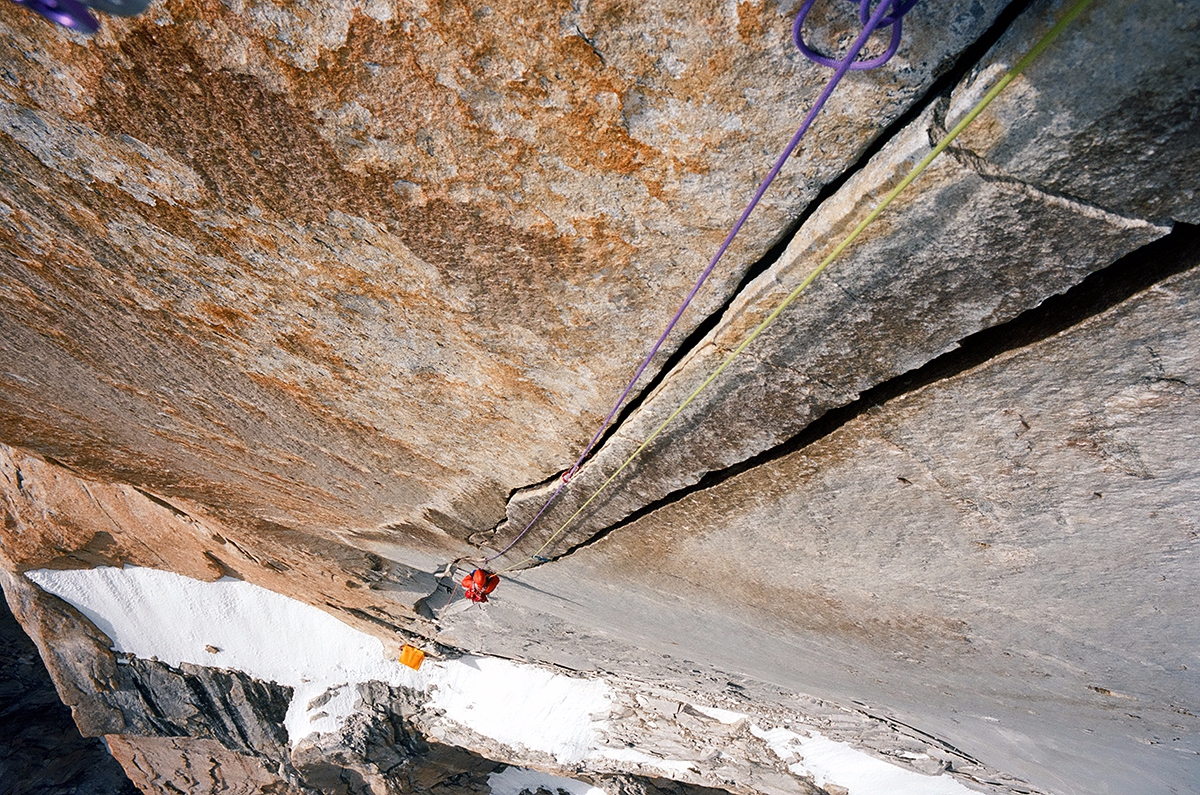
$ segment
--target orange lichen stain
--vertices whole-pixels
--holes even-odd
[[[213,320],[208,325],[212,328],[226,334],[236,335],[252,322],[253,318],[246,313],[228,306],[221,306],[208,301],[198,304],[197,309]]]
[[[419,670],[425,658],[424,652],[406,643],[402,648],[399,658],[399,662],[415,670]]]
[[[271,393],[276,394],[281,393],[301,404],[307,410],[320,417],[322,422],[334,419],[330,409],[313,399],[310,390],[296,383],[261,373],[253,372],[247,372],[247,377],[257,385]]]
[[[237,211],[253,204],[265,209],[285,209],[290,217],[305,220],[323,220],[329,209],[343,209],[345,192],[337,189],[339,167],[313,128],[311,116],[290,104],[285,97],[271,94],[256,78],[208,68],[185,38],[184,29],[177,25],[154,30],[139,30],[121,42],[121,53],[128,59],[127,80],[120,85],[103,84],[97,94],[93,123],[111,135],[130,134],[178,158],[198,173],[212,196]]]
[[[520,187],[513,175],[541,171],[538,158],[550,151],[563,158],[569,167],[588,172],[628,174],[661,163],[661,153],[629,137],[617,111],[631,82],[607,67],[592,45],[580,36],[563,36],[557,31],[540,30],[551,17],[544,9],[523,8],[495,9],[484,24],[470,18],[467,9],[448,3],[423,15],[430,29],[399,33],[394,26],[356,14],[343,47],[322,57],[318,71],[297,80],[295,90],[298,103],[326,109],[354,101],[369,111],[372,123],[412,150],[417,159],[408,166],[413,174],[436,173],[445,164],[438,161],[452,154],[455,176],[422,185],[427,194],[449,197],[456,185],[469,188],[485,185],[500,195]],[[505,126],[537,128],[537,145],[502,130]],[[453,153],[439,151],[433,131],[450,131]],[[529,16],[529,27],[516,26],[508,20]],[[499,114],[500,130],[493,128],[492,112]]]
[[[114,136],[128,133],[188,165],[202,178],[204,205],[194,208],[159,206],[138,211],[169,234],[192,242],[198,253],[225,258],[237,268],[252,270],[237,250],[265,250],[250,228],[204,227],[196,213],[216,209],[235,218],[255,207],[267,222],[280,219],[321,228],[334,209],[384,226],[412,252],[441,272],[465,279],[480,322],[503,321],[517,308],[535,321],[556,322],[546,302],[529,300],[529,290],[553,290],[555,283],[591,272],[593,241],[558,233],[552,224],[518,230],[507,221],[515,210],[535,216],[539,197],[535,191],[517,199],[521,174],[540,174],[545,153],[555,153],[570,168],[592,174],[636,175],[654,196],[667,202],[666,174],[703,167],[697,162],[678,162],[629,136],[619,112],[630,86],[581,36],[562,36],[546,10],[515,4],[479,21],[460,3],[444,3],[423,15],[429,27],[354,15],[344,45],[321,52],[316,70],[306,73],[274,60],[281,82],[270,89],[258,78],[208,66],[192,44],[184,19],[199,18],[245,32],[252,47],[263,43],[218,1],[182,0],[176,26],[134,28],[118,42],[125,80],[101,84],[89,123]],[[371,135],[411,152],[411,162],[375,162],[348,170],[314,114],[356,103],[370,113]],[[323,287],[379,296],[388,291],[351,268],[320,268]],[[481,115],[494,107],[540,134],[536,143],[487,127]],[[414,180],[427,197],[418,203],[392,187],[396,182]],[[456,176],[431,181],[414,175],[455,168]],[[471,202],[450,200],[452,191],[466,188]],[[233,319],[204,313],[204,322],[228,323]],[[525,27],[505,20],[529,17]],[[343,124],[339,134],[358,135]]]
[[[0,38],[0,62],[5,63],[5,98],[23,107],[44,107],[57,96],[64,100],[64,104],[51,108],[54,112],[69,117],[74,117],[72,103],[89,94],[106,75],[105,55],[92,39],[64,35],[53,23],[21,9],[6,7],[4,11],[4,24],[10,28],[10,34]],[[69,65],[70,81],[81,87],[80,96],[68,98],[58,85],[63,79],[63,65]],[[37,55],[21,48],[23,43],[28,43]],[[105,24],[113,17],[101,16]]]
[[[597,257],[596,265],[617,272],[624,272],[634,260],[637,250],[621,233],[620,228],[613,224],[607,216],[575,219],[575,228],[590,242],[590,249],[594,252],[592,256]],[[599,267],[592,267],[592,271],[599,270]]]
[[[739,40],[745,44],[751,44],[761,41],[764,36],[766,29],[762,18],[763,10],[761,3],[745,1],[737,3],[737,31]]]

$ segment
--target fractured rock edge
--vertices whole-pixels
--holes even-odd
[[[1030,346],[1068,329],[1180,273],[1200,265],[1194,253],[1200,249],[1200,228],[1178,223],[1172,234],[1139,248],[1107,268],[1094,273],[1067,292],[1052,297],[1014,319],[983,330],[960,341],[958,347],[917,368],[865,390],[851,404],[831,409],[791,438],[725,468],[705,473],[697,482],[659,498],[561,552],[560,560],[663,508],[679,502],[697,492],[708,490],[749,470],[764,465],[824,439],[861,414],[938,381],[946,380],[1017,348]]]
[[[855,161],[847,166],[840,175],[826,183],[796,217],[792,219],[762,256],[746,268],[741,280],[715,309],[691,328],[669,354],[660,353],[650,368],[621,407],[612,423],[602,431],[597,445],[602,446],[633,413],[724,318],[738,298],[759,276],[780,260],[803,225],[826,201],[836,195],[849,180],[863,169],[887,144],[962,80],[982,55],[986,53],[1029,5],[1032,0],[1019,0],[1008,4],[991,23],[991,27],[974,42],[960,52],[954,65],[944,72],[911,107],[883,128]],[[508,495],[506,503],[521,494],[538,491],[555,483],[566,471],[560,470],[547,476],[543,481],[513,488]],[[505,520],[501,519],[488,531],[476,534],[476,540],[484,540]]]
[[[935,343],[936,347],[916,350],[906,345],[912,338],[890,340],[874,331],[868,340],[839,340],[837,353],[810,347],[807,352],[843,364],[859,344],[871,351],[885,344],[901,343],[851,375],[852,385],[834,386],[830,367],[816,383],[787,363],[790,358],[767,349],[769,343],[796,346],[784,338],[783,327],[803,328],[811,306],[831,324],[843,322],[846,313],[906,317],[912,309],[868,303],[863,290],[881,290],[907,303],[906,291],[924,278],[954,279],[950,274],[907,274],[891,283],[861,284],[862,275],[844,275],[855,263],[822,275],[761,339],[725,372],[609,489],[614,495],[624,487],[635,490],[634,499],[607,497],[592,505],[571,531],[556,541],[555,550],[567,549],[627,518],[638,509],[699,482],[705,475],[734,465],[786,441],[829,410],[845,406],[871,387],[920,367],[956,347],[962,338],[1013,318],[1132,251],[1169,232],[1169,227],[1120,216],[992,173],[982,174],[958,160],[966,178],[977,180],[973,199],[958,197],[964,203],[986,201],[985,194],[1006,195],[1008,201],[1039,205],[1038,221],[1055,214],[1064,223],[1091,227],[1089,243],[1108,237],[1107,248],[1078,258],[1068,273],[1014,274],[1009,286],[1027,295],[990,298],[991,308],[955,328],[931,329],[917,344]],[[574,488],[540,520],[540,532],[531,534],[540,544],[727,354],[786,291],[778,281],[802,262],[816,261],[800,255],[783,267],[764,275],[735,306],[740,313],[715,331],[668,376],[645,404],[595,452],[573,480]],[[712,426],[729,427],[739,413],[734,406],[714,407],[721,394],[740,397],[761,408],[764,401],[784,401],[770,421],[742,437],[736,451],[711,438],[684,440],[687,426],[700,431],[707,408]],[[518,493],[509,503],[508,516],[494,531],[496,539],[508,539],[530,518],[553,487],[543,487]],[[675,440],[683,441],[684,452],[671,451],[666,466],[645,462]],[[917,147],[906,152],[911,158],[935,128],[928,113],[923,130],[908,132]],[[811,223],[836,232],[841,223],[820,212]],[[753,370],[765,370],[770,388],[731,381],[760,378]],[[861,261],[867,254],[865,240],[849,258]],[[1024,253],[1004,247],[1004,256],[1020,261]],[[799,235],[798,242],[815,235],[808,225]],[[806,398],[780,393],[804,390]],[[945,160],[931,169],[952,167]],[[846,200],[836,196],[830,208]],[[894,255],[900,244],[886,247]],[[532,539],[518,549],[533,548]],[[976,248],[976,260],[987,256]],[[672,466],[686,460],[683,469]],[[788,281],[799,281],[799,272]]]
[[[893,716],[1052,792],[1090,794],[1101,781],[1115,792],[1173,793],[1191,788],[1200,738],[1194,704],[1200,689],[1194,662],[1198,631],[1189,598],[1198,583],[1197,365],[1198,249],[1192,246],[1188,268],[1036,343],[984,358],[981,364],[872,408],[816,442],[655,512],[560,561],[512,578],[527,587],[510,589],[504,611],[461,614],[446,630],[447,637],[485,649],[516,648],[554,656],[567,641],[613,671],[637,665],[689,682],[696,660]],[[604,632],[626,638],[635,650],[607,650]],[[533,622],[534,609],[552,618]]]

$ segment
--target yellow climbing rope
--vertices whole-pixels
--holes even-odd
[[[621,464],[557,530],[530,556],[501,570],[507,572],[539,558],[542,552],[562,534],[571,524],[662,432],[674,420],[793,302],[800,296],[803,291],[875,221],[897,196],[909,186],[1024,70],[1040,56],[1071,22],[1081,14],[1094,0],[1077,0],[1064,15],[979,101],[947,134],[821,262],[807,277],[784,298],[774,309],[724,360]]]

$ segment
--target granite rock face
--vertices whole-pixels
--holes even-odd
[[[424,565],[470,552],[461,539],[500,520],[510,491],[551,475],[589,434],[642,354],[650,330],[663,324],[759,180],[769,152],[781,148],[829,72],[802,59],[788,42],[789,4],[709,2],[682,12],[670,4],[462,4],[220,3],[162,3],[140,18],[110,20],[100,35],[84,42],[15,7],[2,12],[7,79],[0,81],[0,235],[4,281],[0,418],[5,442],[40,451],[93,476],[200,502],[244,523],[268,522],[327,537],[356,532],[393,545]],[[778,239],[785,227],[990,26],[1003,2],[936,4],[905,22],[906,46],[886,70],[849,82],[684,326],[691,326],[728,298],[746,267]],[[857,22],[833,3],[812,19],[814,44],[835,48]]]
[[[4,590],[16,614],[39,631],[34,638],[81,730],[88,736],[127,734],[141,736],[192,737],[215,741],[236,752],[282,757],[288,740],[283,721],[291,695],[290,689],[271,683],[257,682],[238,672],[185,664],[178,669],[156,661],[115,655],[110,649],[111,640],[69,605],[26,582],[24,578],[4,575]]]
[[[1197,482],[1200,363],[1200,250],[1191,249],[1190,268],[1055,336],[1005,353],[977,367],[864,411],[818,441],[641,517],[555,563],[523,573],[510,619],[499,626],[466,613],[447,621],[446,639],[485,651],[519,648],[538,637],[521,626],[562,622],[628,638],[646,659],[701,660],[756,680],[822,693],[942,739],[959,751],[1055,793],[1187,792],[1194,789],[1200,742],[1196,653],[1200,630],[1191,608],[1200,579],[1200,486]]]
[[[454,580],[513,538],[587,439],[829,75],[789,47],[790,3],[408,4],[168,0],[85,41],[8,4],[0,5],[0,580],[83,734],[102,737],[140,789],[153,793],[484,793],[503,766],[531,767],[632,795],[727,792],[834,795],[764,730],[814,732],[921,774],[951,776],[990,793],[1166,794],[1194,789],[1197,752],[1196,496],[1197,272],[1195,245],[1200,28],[1183,2],[1097,0],[953,146],[570,526],[563,523],[1065,9],[1062,1],[921,3],[906,19],[900,54],[879,71],[850,75],[650,373],[665,367],[512,556],[501,586],[485,609],[454,602]],[[25,571],[125,565],[158,568],[208,582],[232,576],[302,601],[382,640],[389,660],[408,642],[443,660],[475,652],[604,679],[614,694],[600,758],[570,769],[548,753],[493,740],[402,689],[367,681],[342,729],[289,744],[281,722],[292,691],[234,670],[117,655],[102,629],[28,581]],[[816,47],[839,51],[857,32],[851,3],[819,2],[807,27]],[[977,336],[1007,328],[1014,343],[948,375],[931,367]],[[1135,288],[1121,257],[1154,257],[1164,235],[1180,259]],[[1074,319],[1047,332],[1021,326],[1062,298]],[[1120,298],[1081,298],[1100,277]]]
[[[582,514],[570,519],[622,463],[670,417],[743,341],[958,120],[1014,61],[1033,46],[1066,4],[1041,4],[1016,24],[984,58],[984,74],[966,77],[945,103],[939,102],[897,135],[804,223],[780,259],[739,294],[714,330],[686,356],[572,481],[572,486],[518,550],[528,553],[565,528],[539,556],[552,558],[644,507],[791,438],[830,409],[846,405],[868,388],[922,366],[975,332],[1010,320],[1170,230],[1171,218],[1186,222],[1200,209],[1194,194],[1198,126],[1187,121],[1195,106],[1184,98],[1200,78],[1195,52],[1200,32],[1170,4],[1100,4],[1071,28],[1010,87],[997,111],[988,110],[953,149],[926,172],[724,372]],[[543,487],[510,502],[508,519],[487,542],[498,548],[521,529],[546,499]],[[1145,96],[1183,116],[1145,120]],[[1100,137],[1138,154],[1122,158],[1095,143]],[[1093,91],[1072,91],[1070,76],[1095,81]],[[1122,30],[1119,42],[1098,31]]]
[[[1178,6],[1166,1],[1141,5],[1097,3],[1085,10],[1072,34],[1061,41],[1058,57],[1043,59],[1031,66],[1028,81],[1003,95],[991,106],[989,123],[972,127],[959,142],[963,150],[997,166],[999,173],[1053,193],[1125,215],[1154,220],[1200,223],[1196,187],[1200,182],[1200,168],[1193,154],[1200,148],[1200,108],[1177,99],[1200,79],[1200,61],[1195,46],[1200,30],[1196,17],[1178,13]],[[1014,25],[1013,31],[987,56],[988,67],[980,69],[956,91],[947,120],[953,124],[986,89],[986,83],[997,71],[1018,61],[1031,41],[1054,22],[1050,8],[1036,8]],[[1105,84],[1105,89],[1077,93],[1071,86],[1081,79]]]
[[[0,793],[6,795],[135,795],[137,791],[99,738],[82,738],[68,708],[63,705],[33,643],[28,638],[4,602],[0,600],[0,664],[5,674],[0,682],[0,780]]]
[[[227,793],[234,795],[300,795],[303,791],[291,786],[265,765],[262,759],[232,751],[216,741],[189,737],[152,737],[121,735],[110,735],[105,739],[111,751],[142,793],[196,793],[200,795]]]
[[[490,793],[487,781],[490,774],[503,768],[503,764],[460,746],[428,741],[412,720],[420,707],[415,695],[379,682],[368,682],[358,687],[361,710],[352,717],[339,734],[321,734],[304,740],[292,751],[290,761],[307,787],[322,792],[355,795],[396,792],[431,793],[438,795],[457,795],[474,792]]]

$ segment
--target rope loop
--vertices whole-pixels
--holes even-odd
[[[874,69],[886,63],[896,52],[900,44],[902,33],[902,19],[920,0],[883,0],[891,5],[891,14],[879,19],[872,32],[885,28],[891,28],[891,36],[887,50],[881,55],[870,59],[859,61],[856,53],[846,57],[852,59],[848,68],[852,71],[864,71]],[[809,47],[803,37],[803,23],[817,0],[806,0],[797,14],[793,27],[793,41],[800,53],[813,62],[829,68],[838,69],[844,65],[846,61],[831,58],[821,54]],[[871,8],[871,0],[849,0],[849,2],[858,3],[860,24],[867,26],[872,15]]]

